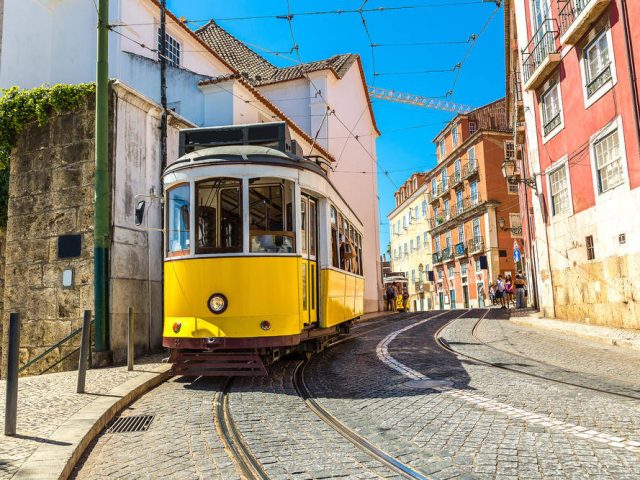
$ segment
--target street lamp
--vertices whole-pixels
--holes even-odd
[[[536,194],[538,193],[537,187],[537,183],[535,177],[531,178],[521,178],[519,174],[516,174],[516,164],[514,158],[505,158],[502,164],[502,174],[506,179],[509,184],[513,184],[522,183],[529,187],[533,189]]]

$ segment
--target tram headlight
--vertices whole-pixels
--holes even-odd
[[[219,314],[223,313],[226,309],[228,305],[227,298],[223,294],[219,293],[215,293],[209,297],[208,302],[208,307],[211,312],[215,314]]]

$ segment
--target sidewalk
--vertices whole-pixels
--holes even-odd
[[[109,421],[117,415],[125,406],[168,377],[170,365],[161,363],[162,355],[156,355],[137,360],[133,371],[128,373],[126,366],[90,370],[86,373],[86,394],[76,394],[77,371],[19,378],[17,436],[5,437],[0,431],[0,479],[17,478],[31,479],[66,478],[84,449]],[[4,429],[6,381],[0,379],[0,426]]]
[[[512,310],[510,321],[515,324],[562,333],[614,346],[640,350],[640,331],[607,327],[602,326],[585,324],[549,318],[540,317],[538,312],[527,310],[521,311],[516,311]]]

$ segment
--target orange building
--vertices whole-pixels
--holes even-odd
[[[501,172],[502,164],[506,157],[513,156],[513,138],[506,118],[505,101],[502,99],[463,115],[456,116],[435,138],[438,161],[437,166],[427,174],[430,231],[432,249],[436,304],[440,309],[481,307],[489,303],[488,287],[500,275],[513,275],[522,267],[514,263],[514,242],[518,243],[518,249],[522,251],[523,245],[517,185],[508,187]]]

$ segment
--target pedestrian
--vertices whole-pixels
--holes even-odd
[[[505,303],[505,285],[503,277],[500,274],[496,282],[495,296],[498,303],[499,302],[501,306],[502,309],[506,308]]]
[[[403,307],[405,312],[409,310],[409,294],[407,290],[405,288],[402,296],[403,302]]]
[[[496,304],[495,287],[493,284],[490,284],[489,287],[489,292],[491,304],[494,305]]]
[[[514,299],[514,287],[511,276],[507,276],[505,280],[505,289],[504,291],[507,308],[510,308],[510,306]]]
[[[526,308],[526,282],[523,275],[521,271],[516,274],[515,283],[515,287],[516,309]]]
[[[395,290],[393,286],[393,284],[388,284],[386,290],[385,294],[386,306],[387,311],[394,311],[395,309]]]

